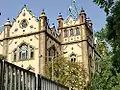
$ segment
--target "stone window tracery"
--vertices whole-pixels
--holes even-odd
[[[34,48],[31,46],[24,43],[21,45],[13,51],[13,60],[16,61],[24,60],[33,59],[34,57]],[[17,59],[17,57],[18,57],[18,58]]]
[[[28,46],[24,44],[20,46],[19,58],[20,60],[24,60],[28,59]]]

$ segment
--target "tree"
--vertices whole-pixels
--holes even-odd
[[[98,35],[99,36],[103,38],[101,39],[103,43],[103,40],[105,40],[111,48],[111,53],[110,51],[105,49],[106,45],[106,43],[104,43],[98,44],[101,45],[97,48],[102,52],[103,51],[108,53],[106,54],[101,53],[102,56],[103,54],[103,59],[101,61],[101,72],[98,72],[93,75],[91,88],[93,89],[91,90],[119,90],[120,88],[120,8],[119,10],[120,6],[120,0],[115,0],[113,6],[112,4],[110,9],[109,7],[109,13],[106,20],[107,20],[106,28],[102,31],[103,32],[105,33],[105,37],[102,37],[104,33],[99,32]],[[104,1],[102,0],[95,0],[98,1]],[[108,1],[110,0],[105,0]],[[99,6],[98,2],[97,3]]]
[[[107,29],[105,29],[107,28],[103,29],[100,31],[95,33],[95,35],[98,39],[98,45],[97,49],[102,57],[101,61],[100,59],[100,63],[101,71],[99,72],[95,72],[92,77],[91,88],[91,90],[112,90],[113,87],[117,84],[116,81],[116,76],[113,75],[114,71],[115,71],[113,66],[112,63],[111,59],[113,54],[111,51],[110,52],[108,47],[109,47],[108,41],[107,43],[106,39],[107,41],[106,37],[107,33]]]
[[[112,63],[118,73],[120,73],[120,0],[116,2],[114,6],[111,10],[111,16],[110,14],[107,18],[107,25],[106,26],[108,30],[107,33],[107,37],[108,41],[113,49],[113,52],[114,54],[112,58]]]
[[[53,81],[54,80],[64,85],[72,88],[76,90],[77,89],[79,88],[79,90],[83,90],[84,87],[85,89],[86,82],[87,74],[85,70],[82,65],[83,65],[81,62],[81,64],[77,62],[71,62],[67,60],[65,59],[67,58],[62,57],[58,57],[54,59],[52,63],[52,61],[49,61],[46,65],[45,71],[46,70],[45,76],[50,79],[52,79],[52,72],[54,73],[53,77]],[[53,67],[53,72],[52,70]]]
[[[114,2],[112,1],[114,0],[93,0],[93,2],[94,2],[99,6],[100,6],[101,9],[102,7],[108,16],[110,9],[112,6]]]
[[[98,39],[98,48],[97,48],[100,53],[100,54],[102,57],[102,59],[100,61],[101,68],[101,72],[95,72],[92,77],[91,88],[91,90],[119,90],[120,88],[120,72],[119,74],[113,64],[113,58],[115,53],[112,52],[114,51],[110,51],[109,48],[108,49],[110,43],[109,43],[107,38],[108,32],[108,28],[104,28],[106,29],[102,29],[101,31],[95,33],[95,35]]]
[[[0,60],[2,60],[6,58],[2,55],[0,55]]]

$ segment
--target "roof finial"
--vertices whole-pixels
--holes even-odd
[[[82,6],[81,8],[81,12],[85,12]]]
[[[41,13],[41,15],[45,15],[45,10],[43,9]]]
[[[26,4],[24,4],[24,7],[26,7]]]
[[[5,24],[6,25],[11,25],[11,23],[8,17],[7,20]]]
[[[60,11],[58,14],[59,17],[62,17],[62,13]]]

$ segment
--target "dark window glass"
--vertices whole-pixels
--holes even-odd
[[[74,30],[72,28],[70,31],[70,36],[74,36]]]
[[[34,48],[30,47],[30,58],[33,59],[34,55]]]
[[[78,27],[76,30],[76,35],[80,35],[80,31]]]
[[[71,62],[76,62],[76,55],[75,54],[71,54],[70,57]]]
[[[68,37],[68,30],[64,30],[64,37]]]
[[[17,49],[15,49],[14,52],[14,61],[18,60],[17,59]]]

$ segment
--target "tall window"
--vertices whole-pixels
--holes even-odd
[[[33,59],[34,55],[34,48],[30,47],[30,59]]]
[[[74,36],[74,30],[72,28],[70,31],[70,36]]]
[[[14,61],[18,60],[17,59],[17,49],[15,49],[14,52]]]
[[[68,37],[68,30],[64,30],[64,37]]]
[[[78,27],[76,30],[76,35],[80,35],[80,31]]]
[[[26,44],[22,44],[20,48],[19,57],[20,60],[24,60],[28,59],[28,46]]]
[[[55,48],[53,47],[49,49],[49,61],[55,57]]]
[[[71,54],[70,57],[71,62],[75,62],[76,60],[76,55],[75,54]]]

